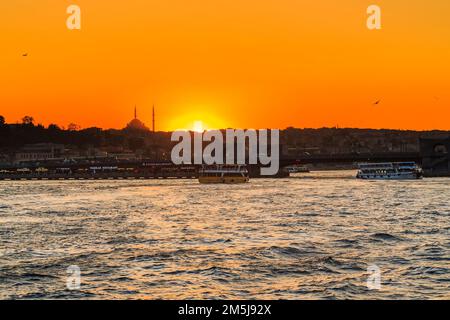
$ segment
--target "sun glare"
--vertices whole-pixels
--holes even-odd
[[[227,120],[210,114],[205,112],[193,112],[193,113],[178,115],[172,119],[167,128],[171,131],[185,131],[202,132],[212,130],[218,130],[222,128],[225,128],[230,126]]]
[[[193,125],[193,126],[192,130],[196,132],[204,132],[205,129],[202,121],[195,121]]]

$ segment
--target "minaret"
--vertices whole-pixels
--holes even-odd
[[[135,104],[134,115],[134,119],[137,119],[137,108]]]
[[[152,127],[154,133],[155,131],[155,107],[153,104],[152,117]]]

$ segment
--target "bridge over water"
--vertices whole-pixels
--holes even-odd
[[[175,165],[170,162],[161,162],[148,159],[134,160],[119,160],[108,158],[101,159],[86,159],[75,162],[59,161],[46,161],[23,163],[0,167],[0,180],[40,179],[144,179],[167,178],[194,178],[198,177],[198,170],[202,165]],[[306,154],[298,156],[284,156],[280,158],[280,168],[296,164],[327,164],[336,163],[341,164],[363,162],[396,162],[413,161],[417,163],[421,163],[422,159],[419,153],[355,153],[351,154],[322,154],[312,155]],[[261,165],[248,165],[251,176],[258,177],[260,171]],[[286,173],[280,170],[279,174],[275,177],[281,177],[286,176]]]
[[[302,155],[285,157],[281,157],[280,162],[282,167],[297,163],[302,164],[311,164],[348,163],[371,162],[415,162],[421,165],[422,159],[420,152],[404,152],[394,153],[390,152],[388,153],[360,153],[338,154],[326,154]]]

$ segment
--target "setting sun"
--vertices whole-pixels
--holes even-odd
[[[163,119],[167,119],[161,121],[166,122],[161,125],[165,127],[169,130],[189,130],[198,132],[202,132],[206,130],[221,129],[229,127],[230,117],[224,116],[215,112],[208,112],[202,111],[203,108],[207,108],[208,111],[213,109],[212,107],[199,107],[197,106],[193,107],[189,106],[185,109],[189,112],[175,114],[172,116],[163,115]]]
[[[196,132],[204,132],[205,129],[202,121],[195,121],[193,126],[192,130]]]

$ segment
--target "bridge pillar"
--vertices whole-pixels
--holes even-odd
[[[422,161],[422,165],[424,172],[424,176],[429,177],[433,177],[450,176],[450,137],[444,139],[430,139],[428,138],[420,139],[420,145],[421,155],[423,159]]]

